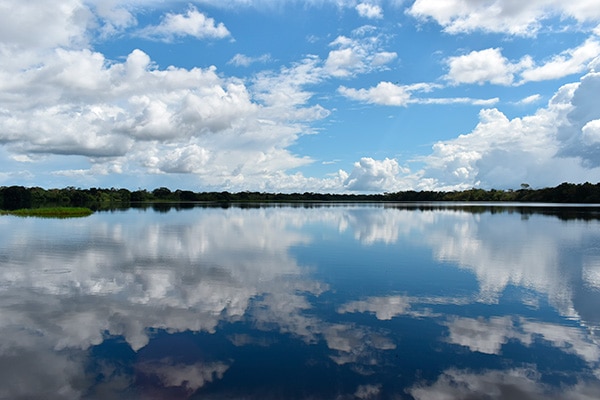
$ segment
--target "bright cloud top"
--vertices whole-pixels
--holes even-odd
[[[514,3],[496,0],[492,8],[461,0],[442,2],[379,2],[325,1],[280,3],[265,1],[156,2],[149,0],[122,2],[62,0],[59,7],[40,1],[23,2],[0,0],[0,181],[0,185],[165,187],[200,190],[329,191],[390,191],[410,189],[511,188],[528,181],[534,188],[563,182],[600,181],[598,110],[597,104],[600,12],[592,1]],[[460,47],[451,35],[462,33]]]
[[[366,3],[361,3],[356,6],[357,13],[362,17],[373,19],[378,19],[383,18],[383,12],[380,6],[372,4]]]
[[[185,14],[177,14],[167,13],[158,26],[150,26],[141,31],[141,34],[150,38],[155,38],[163,40],[170,41],[177,37],[187,36],[188,35],[197,39],[211,38],[222,39],[231,35],[223,23],[216,23],[213,18],[209,18],[195,8],[191,6]]]
[[[478,30],[516,35],[536,35],[543,27],[542,21],[558,16],[573,19],[578,22],[596,22],[600,16],[600,11],[595,0],[576,0],[568,2],[557,0],[536,0],[518,3],[508,0],[494,0],[490,2],[473,2],[466,0],[430,1],[423,0],[416,0],[413,5],[409,8],[408,13],[418,18],[426,20],[431,19],[443,26],[445,31],[452,34],[467,33]]]

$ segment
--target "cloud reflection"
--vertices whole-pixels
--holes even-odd
[[[478,373],[470,371],[451,369],[447,370],[433,383],[429,385],[416,385],[407,391],[417,400],[434,399],[454,400],[481,398],[499,400],[526,399],[594,399],[600,392],[600,384],[596,381],[581,381],[572,386],[558,388],[540,383],[540,373],[532,368],[520,368],[500,371],[494,370]]]
[[[172,363],[174,361],[166,359],[153,362],[139,364],[137,367],[138,372],[158,379],[160,386],[167,388],[178,388],[190,393],[194,392],[200,388],[216,379],[221,379],[229,367],[227,364],[221,362],[209,363],[196,363],[189,365]]]
[[[172,333],[189,331],[214,333],[219,323],[226,321],[233,322],[242,319],[254,297],[267,293],[280,299],[297,291],[319,295],[327,286],[306,280],[305,271],[288,252],[289,247],[306,244],[311,238],[288,226],[295,218],[286,219],[274,209],[263,209],[250,213],[239,210],[212,209],[193,214],[177,213],[133,220],[130,215],[97,215],[85,222],[28,220],[15,226],[14,235],[4,238],[0,250],[2,287],[0,313],[0,365],[11,365],[14,354],[39,354],[39,360],[31,359],[31,364],[7,382],[0,378],[0,387],[8,388],[5,397],[14,398],[26,386],[34,398],[43,393],[42,387],[27,386],[24,381],[54,381],[47,389],[55,393],[71,394],[62,398],[79,398],[82,394],[72,381],[81,382],[85,352],[104,341],[109,336],[122,336],[135,352],[151,341],[151,329],[162,329]],[[193,391],[214,379],[220,379],[227,369],[223,363],[204,365],[166,365],[163,359],[138,365],[138,371],[151,377],[165,387],[180,386]],[[55,366],[66,365],[61,369],[55,370],[50,363],[42,369],[43,353]],[[77,363],[67,354],[74,351],[81,355]],[[22,365],[27,362],[27,357],[20,357]]]
[[[236,348],[252,345],[267,347],[277,341],[260,332],[284,334],[309,345],[324,345],[327,361],[364,377],[378,374],[390,354],[401,349],[400,333],[385,327],[399,317],[430,319],[447,329],[443,341],[481,353],[498,356],[511,340],[529,348],[540,343],[582,360],[593,370],[599,370],[600,351],[594,337],[585,331],[600,325],[600,312],[588,305],[599,299],[596,275],[598,254],[591,250],[582,255],[576,250],[600,238],[597,221],[569,224],[552,217],[532,215],[527,222],[517,214],[470,213],[456,210],[420,210],[351,206],[315,208],[198,209],[158,214],[137,212],[97,214],[83,221],[26,220],[16,225],[0,220],[0,367],[0,398],[31,397],[68,398],[116,398],[137,379],[148,379],[156,393],[175,391],[183,397],[225,377],[235,365],[235,355],[228,359],[187,362],[161,357],[134,360],[134,373],[106,363],[97,367],[107,379],[101,382],[86,373],[92,349],[110,338],[122,337],[135,353],[151,343],[156,331],[219,333],[224,324],[245,324],[256,331],[227,335],[228,342]],[[426,245],[442,268],[457,268],[474,274],[478,287],[468,295],[450,295],[431,289],[429,294],[392,293],[348,299],[336,295],[336,279],[314,278],[314,272],[330,266],[305,264],[294,249],[308,248],[318,240],[328,240],[325,231],[349,232],[351,239],[362,246],[406,244]],[[410,393],[416,398],[429,398],[449,387],[454,399],[467,391],[497,393],[498,399],[510,392],[536,397],[545,393],[537,372],[517,368],[506,371],[477,372],[448,369],[435,381],[412,387]],[[583,324],[560,325],[517,315],[476,316],[459,314],[477,301],[494,307],[508,287],[522,288],[536,298],[519,301],[540,304],[538,293],[544,295],[561,316]],[[386,389],[378,381],[354,386],[348,396],[367,398],[380,396]],[[328,294],[333,316],[318,308],[315,298]],[[353,313],[371,313],[380,324],[353,321]],[[582,383],[581,391],[598,388]]]
[[[422,317],[426,317],[439,316],[439,313],[433,313],[431,309],[422,307],[418,308],[415,306],[432,305],[466,305],[474,301],[468,298],[455,297],[438,297],[434,296],[428,297],[417,297],[394,295],[393,296],[371,297],[364,300],[354,301],[349,302],[342,305],[338,308],[338,313],[368,312],[374,314],[378,320],[388,320],[401,315],[408,315],[415,318]]]

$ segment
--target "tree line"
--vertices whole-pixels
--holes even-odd
[[[586,203],[600,203],[600,183],[592,184],[588,182],[580,184],[563,183],[555,187],[539,189],[532,189],[526,184],[522,184],[519,190],[487,190],[475,188],[461,191],[403,191],[391,193],[367,194],[340,194],[305,192],[301,193],[274,193],[245,191],[234,193],[226,192],[195,192],[187,190],[171,190],[165,187],[160,187],[150,191],[143,189],[132,191],[127,189],[105,188],[93,188],[85,189],[70,187],[59,189],[45,189],[38,187],[8,186],[0,187],[0,209],[11,210],[26,208],[53,207],[86,207],[94,210],[136,207],[144,204],[161,202],[188,203],[207,202],[211,203],[254,202],[328,202],[339,201],[356,202],[360,201],[381,202],[439,202],[443,201],[508,202]]]

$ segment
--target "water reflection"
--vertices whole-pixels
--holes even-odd
[[[0,398],[298,398],[459,398],[488,396],[492,398],[595,398],[600,394],[600,351],[597,332],[600,325],[600,223],[595,210],[536,208],[466,208],[462,207],[354,205],[318,207],[305,207],[203,208],[144,210],[96,214],[82,221],[0,218]]]

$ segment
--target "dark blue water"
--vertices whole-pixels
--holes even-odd
[[[597,209],[581,207],[488,207],[345,204],[332,206],[201,207],[157,212],[152,209],[97,213],[88,218],[59,220],[3,216],[0,220],[0,399],[554,399],[600,399],[600,222]]]

